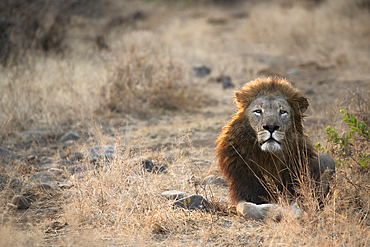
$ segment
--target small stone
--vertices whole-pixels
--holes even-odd
[[[50,157],[45,156],[41,158],[40,161],[43,165],[44,164],[51,163],[52,162],[52,158]]]
[[[54,191],[54,189],[48,184],[44,183],[39,185],[38,185],[34,188],[36,191],[43,192],[47,192]]]
[[[98,162],[103,161],[108,164],[111,160],[116,159],[121,159],[123,158],[123,154],[119,149],[114,146],[110,145],[105,145],[101,146],[98,146],[92,147],[87,150],[81,152],[87,161],[89,161],[93,163],[97,163]]]
[[[129,161],[136,165],[141,165],[147,172],[160,173],[165,173],[166,171],[167,166],[165,165],[155,163],[151,160],[144,157],[140,157],[132,159]]]
[[[80,152],[74,152],[72,153],[68,156],[69,160],[74,161],[79,161],[83,159],[83,154]]]
[[[224,178],[214,175],[210,175],[203,179],[203,184],[208,184],[220,186],[228,186],[229,184]]]
[[[61,169],[55,168],[51,168],[47,171],[49,171],[55,174],[56,175],[61,175],[64,171]]]
[[[183,198],[184,196],[184,192],[183,192],[176,190],[169,190],[171,191],[166,191],[161,193],[162,196],[168,199],[174,200],[178,200]]]
[[[68,160],[64,159],[61,159],[56,162],[60,167],[65,167],[70,166],[75,164],[75,162],[73,161]]]
[[[63,143],[67,141],[73,140],[77,140],[82,138],[78,133],[74,132],[70,131],[72,132],[68,132],[62,136],[59,140],[62,144]]]
[[[26,130],[28,131],[23,131],[22,134],[27,136],[38,137],[52,136],[50,132],[43,130]]]
[[[41,166],[43,169],[57,168],[60,166],[58,164],[54,163],[47,163]]]
[[[74,184],[70,183],[60,183],[58,182],[57,186],[61,189],[63,190],[72,188],[73,186],[74,188]]]
[[[249,14],[246,12],[237,12],[231,15],[236,19],[240,19],[247,18],[249,17]]]
[[[211,73],[211,68],[204,66],[197,66],[193,68],[194,73],[196,77],[205,77]]]
[[[32,202],[31,200],[30,200],[26,197],[19,195],[17,195],[13,197],[11,203],[17,206],[18,209],[27,209],[31,206]]]
[[[214,211],[210,203],[203,197],[195,194],[188,197],[175,201],[173,204],[174,207],[179,207],[185,209],[194,211],[197,210],[203,211],[210,212]]]
[[[291,68],[293,69],[288,69],[287,74],[290,76],[295,76],[299,75],[300,71],[299,73],[299,70],[295,69]]]
[[[38,181],[42,183],[49,182],[54,180],[54,174],[52,172],[48,171],[42,171],[40,172],[34,173],[30,178],[30,180]]]
[[[223,87],[223,89],[232,88],[236,86],[232,83],[232,80],[230,76],[226,76],[222,75],[216,78],[216,82],[221,83]]]
[[[14,154],[10,151],[6,149],[0,147],[0,160],[5,160],[10,161],[8,160],[13,160],[17,159],[17,155]]]
[[[309,89],[305,91],[305,95],[314,95],[315,93],[315,91],[311,89]]]

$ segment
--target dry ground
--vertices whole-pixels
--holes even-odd
[[[272,220],[260,221],[248,221],[236,215],[233,207],[222,206],[222,214],[174,210],[170,202],[161,198],[160,193],[167,190],[181,190],[187,195],[198,193],[212,200],[227,201],[227,188],[221,185],[204,185],[201,180],[210,175],[219,175],[214,152],[214,142],[220,129],[234,112],[233,93],[244,83],[258,77],[277,76],[286,78],[309,97],[311,104],[305,126],[313,141],[326,145],[325,127],[330,125],[346,132],[339,115],[339,109],[348,109],[355,113],[369,125],[370,113],[370,13],[366,1],[335,0],[319,1],[242,1],[230,5],[220,5],[209,2],[128,1],[97,1],[95,6],[81,5],[98,13],[89,15],[75,10],[72,5],[45,6],[46,14],[39,18],[32,44],[26,47],[19,43],[21,28],[10,36],[13,49],[18,49],[0,69],[0,147],[8,149],[19,157],[13,161],[3,160],[0,180],[6,176],[14,178],[1,187],[0,234],[0,246],[114,246],[119,245],[142,246],[147,245],[196,246],[235,245],[268,246],[365,246],[370,242],[369,199],[369,174],[367,169],[357,169],[355,161],[337,170],[335,193],[323,210],[315,212],[311,206],[301,221],[286,217],[278,224]],[[112,161],[110,165],[75,173],[64,166],[59,166],[50,191],[44,192],[27,210],[14,210],[8,204],[14,195],[25,193],[38,184],[31,176],[47,170],[45,164],[54,164],[94,145],[113,145],[123,152],[123,157]],[[145,172],[132,160],[144,156],[167,167],[167,173],[156,174]],[[203,78],[194,77],[193,66],[206,65],[212,69],[211,74]],[[83,137],[79,140],[62,143],[58,140],[67,131],[75,131]],[[223,89],[216,77],[230,76],[236,88]],[[56,185],[56,181],[75,185],[63,190]],[[39,134],[27,135],[28,130],[40,130]]]

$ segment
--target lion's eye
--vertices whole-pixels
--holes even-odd
[[[287,114],[288,112],[284,110],[280,110],[280,114]]]
[[[254,113],[261,114],[262,112],[262,110],[258,109],[254,111]]]

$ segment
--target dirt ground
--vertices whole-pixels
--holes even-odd
[[[186,196],[198,193],[210,200],[228,201],[228,187],[221,184],[204,184],[203,180],[210,175],[220,176],[214,151],[216,139],[222,127],[236,110],[232,94],[251,79],[273,76],[284,77],[310,99],[310,107],[306,114],[305,127],[313,142],[326,145],[325,127],[330,125],[345,133],[339,110],[348,108],[370,124],[370,8],[366,1],[327,0],[323,1],[235,1],[226,4],[222,1],[125,1],[107,0],[89,4],[84,1],[68,1],[50,6],[42,5],[46,15],[27,17],[37,6],[33,5],[19,15],[9,12],[6,19],[13,23],[9,36],[1,36],[11,51],[0,69],[0,147],[9,151],[14,157],[3,157],[1,167],[0,246],[103,246],[182,245],[321,246],[365,246],[369,241],[368,199],[363,201],[370,189],[366,173],[358,180],[364,190],[360,192],[349,185],[338,190],[326,211],[302,222],[289,220],[278,223],[270,221],[247,221],[236,215],[233,207],[226,208],[222,215],[176,210],[171,207],[171,202],[161,199],[160,193],[169,190],[181,190]],[[100,164],[94,167],[89,161],[73,157],[97,145],[112,145],[123,154],[108,167]],[[167,167],[167,173],[144,173],[134,160],[143,158]],[[30,37],[17,21],[28,18],[38,23]],[[19,194],[31,200],[22,210],[13,198]],[[81,137],[63,142],[60,138],[71,130]],[[212,70],[205,76],[197,75],[194,68],[205,66]],[[228,77],[234,87],[223,87],[221,81]],[[25,38],[33,40],[25,45],[20,40]],[[339,168],[338,175],[349,168]]]

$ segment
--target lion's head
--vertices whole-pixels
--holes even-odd
[[[239,91],[235,93],[236,101],[240,110],[240,114],[244,116],[254,132],[259,145],[262,151],[277,152],[283,150],[287,144],[288,137],[292,137],[293,132],[303,132],[302,122],[303,114],[308,107],[308,100],[292,87],[290,83],[284,80],[279,80],[276,78],[269,78],[267,79],[258,79],[247,84]]]

